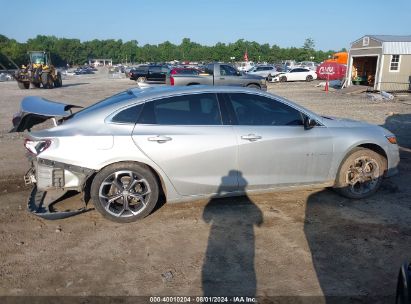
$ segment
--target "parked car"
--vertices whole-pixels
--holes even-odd
[[[281,81],[279,82],[294,81],[305,81],[309,82],[318,78],[316,72],[306,68],[294,68],[289,71],[284,73],[284,72],[279,74],[274,77],[269,78],[268,81],[272,82],[276,82]]]
[[[257,75],[252,75],[244,74],[228,64],[216,63],[210,63],[204,67],[204,73],[197,75],[170,75],[167,78],[166,83],[172,86],[186,86],[203,84],[204,85],[217,85],[240,86],[258,89],[266,90],[266,83],[265,78]]]
[[[261,76],[265,78],[270,77],[268,76],[273,76],[280,73],[279,72],[275,67],[276,66],[265,65],[261,65],[255,67],[248,72],[249,75],[256,75]]]
[[[318,64],[312,61],[303,61],[299,63],[294,67],[306,68],[311,70],[316,71],[317,69]]]
[[[90,74],[94,74],[95,68],[92,68],[88,66],[81,66],[83,67],[79,67],[73,71],[74,75],[81,75]]]
[[[5,81],[9,81],[15,79],[8,73],[0,73],[0,80],[1,82]]]
[[[141,65],[135,69],[131,70],[129,74],[130,79],[139,82],[153,81],[160,82],[165,82],[166,76],[170,69],[166,66],[160,65]]]
[[[52,213],[43,201],[49,190],[60,189],[78,191],[91,198],[96,209],[108,219],[119,222],[128,222],[143,218],[153,210],[162,192],[168,203],[211,196],[216,197],[299,186],[331,186],[345,197],[357,199],[368,197],[378,190],[384,177],[396,174],[399,161],[399,149],[394,135],[382,127],[356,121],[318,115],[286,99],[260,91],[245,88],[224,86],[217,87],[207,86],[175,87],[161,86],[156,88],[130,90],[117,94],[73,114],[71,110],[75,105],[57,103],[38,97],[27,97],[22,100],[20,113],[14,116],[12,131],[21,132],[50,118],[61,118],[53,128],[29,132],[25,144],[32,167],[25,177],[26,183],[35,183],[29,202],[31,212],[46,218],[64,217],[73,213],[62,212]]]

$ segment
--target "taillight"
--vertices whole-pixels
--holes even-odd
[[[38,155],[42,152],[49,148],[52,142],[52,141],[48,139],[44,140],[34,140],[26,139],[24,143],[24,145],[28,152],[34,155]]]
[[[177,74],[177,70],[176,69],[172,69],[174,70],[171,70],[170,74],[172,75]]]
[[[174,83],[174,79],[170,74],[170,85],[172,85],[173,87]]]

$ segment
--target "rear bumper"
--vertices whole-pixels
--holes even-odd
[[[38,159],[32,159],[31,162],[32,165],[30,170],[26,173],[25,180],[26,184],[35,183],[37,188],[42,191],[58,189],[82,191],[84,184],[89,176],[93,174],[94,170],[87,168],[76,166],[40,158]]]

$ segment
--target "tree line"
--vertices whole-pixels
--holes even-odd
[[[22,43],[0,34],[0,54],[6,55],[19,65],[27,63],[27,51],[41,50],[50,51],[52,61],[56,66],[81,65],[87,62],[91,58],[103,58],[112,59],[114,63],[166,62],[174,60],[183,61],[221,61],[225,62],[236,61],[243,61],[244,54],[247,50],[249,60],[256,62],[276,62],[289,59],[300,61],[308,60],[320,62],[330,57],[335,51],[331,50],[327,51],[315,50],[315,45],[313,39],[307,38],[301,47],[294,47],[282,48],[277,45],[262,44],[252,41],[240,39],[233,43],[223,43],[219,42],[212,46],[202,45],[184,37],[179,45],[166,41],[157,45],[151,44],[139,45],[138,40],[124,42],[120,39],[94,40],[82,42],[78,39],[58,38],[54,36],[39,35]]]

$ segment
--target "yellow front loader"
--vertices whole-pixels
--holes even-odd
[[[50,58],[50,54],[46,52],[42,51],[28,51],[29,60],[29,64],[23,66],[16,72],[15,77],[16,80],[20,89],[29,89],[31,83],[34,87],[38,88],[42,86],[43,88],[50,89],[54,87],[62,87],[62,79],[61,74],[52,64]]]

